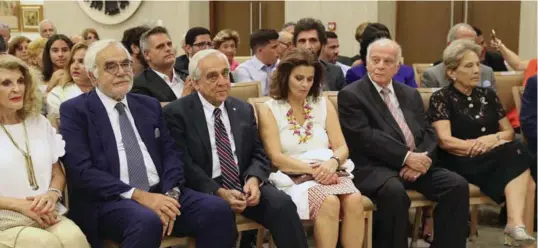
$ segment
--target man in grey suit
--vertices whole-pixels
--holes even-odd
[[[324,26],[319,19],[308,18],[303,18],[296,23],[293,41],[294,46],[311,50],[319,58],[323,46],[327,44],[327,39]],[[319,60],[324,70],[323,73],[323,91],[338,91],[342,89],[345,84],[345,80],[344,75],[340,67],[322,60]]]
[[[421,83],[421,87],[430,88],[437,88],[444,87],[450,84],[450,80],[446,77],[444,64],[442,62],[438,64],[425,70],[422,75]],[[451,43],[452,41],[460,39],[468,39],[476,41],[476,34],[474,30],[470,25],[464,23],[460,23],[455,25],[451,28],[447,37],[447,45]],[[487,87],[496,90],[495,79],[493,70],[489,67],[482,64],[481,63],[480,68],[481,75],[480,76],[480,87]]]

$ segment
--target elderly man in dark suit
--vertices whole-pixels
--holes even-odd
[[[308,18],[303,18],[296,23],[293,39],[294,46],[309,49],[319,58],[321,53],[322,47],[327,44],[327,39],[324,26],[319,19]],[[324,69],[323,74],[323,80],[322,82],[324,91],[340,91],[345,85],[345,80],[344,75],[340,67],[320,59],[320,61]]]
[[[350,158],[355,162],[354,181],[360,192],[376,202],[377,210],[374,214],[373,248],[407,248],[407,224],[410,201],[405,189],[412,189],[421,193],[428,199],[438,202],[435,211],[435,238],[431,247],[462,248],[466,247],[466,237],[469,203],[469,191],[467,181],[462,177],[450,171],[434,166],[437,139],[434,129],[426,122],[423,103],[419,94],[416,90],[404,84],[393,82],[392,78],[397,71],[401,54],[401,50],[396,42],[385,38],[374,41],[367,49],[367,65],[368,75],[339,92],[338,99],[339,118],[350,152]]]
[[[190,61],[189,70],[195,88],[197,92],[173,102],[164,108],[165,118],[178,146],[185,151],[184,157],[187,185],[197,191],[216,195],[227,201],[233,211],[257,222],[269,229],[278,247],[299,248],[306,248],[307,244],[296,207],[290,197],[277,189],[268,182],[270,166],[259,137],[254,111],[251,105],[240,100],[228,96],[230,91],[229,68],[226,56],[219,51],[211,49],[198,52]]]
[[[164,235],[196,237],[196,246],[209,248],[220,247],[230,248],[234,246],[237,235],[233,213],[221,198],[197,192],[186,187],[181,158],[183,151],[177,147],[166,126],[159,102],[152,98],[128,92],[132,84],[132,62],[129,54],[122,44],[113,40],[101,40],[93,43],[86,53],[84,60],[90,78],[96,89],[65,102],[61,106],[61,123],[60,130],[66,142],[66,153],[64,157],[70,189],[70,216],[80,227],[86,235],[92,247],[97,248],[103,247],[102,240],[112,240],[127,248],[158,248]]]

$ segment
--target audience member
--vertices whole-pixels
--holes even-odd
[[[250,35],[250,47],[254,55],[252,58],[239,65],[233,73],[233,75],[235,82],[252,82],[257,81],[261,83],[261,94],[268,97],[271,83],[271,75],[275,68],[278,62],[277,50],[278,44],[278,34],[275,30],[261,29],[254,32]]]
[[[294,34],[294,32],[296,24],[295,22],[288,22],[284,24],[282,30],[283,31],[290,32],[288,33]]]
[[[480,55],[480,59],[481,63],[492,68],[494,72],[495,71],[508,71],[504,59],[500,53],[496,51],[488,51],[488,47],[481,30],[477,27],[473,25],[473,30],[474,30],[477,36],[475,43],[482,47],[482,49]]]
[[[24,36],[18,36],[13,38],[9,44],[9,54],[19,58],[25,62],[25,63],[29,63],[28,48],[29,43],[31,42],[30,39]]]
[[[7,53],[8,51],[8,45],[4,40],[4,39],[0,34],[0,55],[2,55],[9,54]]]
[[[0,37],[1,35],[4,39],[4,41],[6,44],[9,43],[11,36],[11,30],[9,25],[8,24],[0,23]]]
[[[279,58],[283,56],[289,49],[293,47],[292,41],[293,39],[293,34],[289,32],[285,31],[278,32],[279,36],[278,40],[279,44],[277,48],[277,55]]]
[[[38,89],[39,77],[21,60],[12,56],[0,56],[0,112],[0,142],[2,146],[0,153],[2,157],[0,179],[0,246],[21,248],[40,247],[60,248],[64,247],[85,248],[90,247],[83,233],[72,221],[63,216],[67,210],[61,203],[66,179],[58,159],[64,155],[65,143],[51,126],[45,117],[40,115],[41,105],[41,97]]]
[[[367,69],[367,49],[371,43],[375,42],[374,41],[382,38],[391,39],[391,37],[388,28],[384,24],[378,23],[370,23],[365,29],[362,35],[362,41],[360,44],[360,51],[362,64],[351,68],[346,75],[346,83],[350,84],[361,79],[368,74]],[[405,84],[416,89],[417,85],[415,81],[414,71],[412,67],[407,65],[404,65],[400,63],[396,65],[397,67],[397,72],[392,79],[396,82]],[[387,61],[373,61],[373,63],[384,63]]]
[[[364,227],[364,221],[361,195],[352,183],[353,162],[348,159],[349,152],[342,133],[335,108],[327,98],[321,95],[322,66],[317,58],[307,49],[291,49],[279,64],[271,85],[271,95],[273,99],[267,101],[260,107],[259,118],[261,138],[272,163],[279,171],[270,175],[270,180],[276,187],[290,195],[297,206],[299,218],[314,221],[316,247],[336,247],[339,235],[339,220],[342,220],[340,240],[343,247],[362,247]]]
[[[536,166],[537,148],[537,84],[537,76],[535,75],[528,79],[522,98],[520,119],[522,132],[526,139],[530,151],[534,158],[534,162],[530,168],[533,178],[536,183],[536,172],[537,168]]]
[[[339,66],[342,71],[344,76],[350,68],[350,66],[343,64],[338,61],[339,55],[339,42],[337,34],[333,32],[327,31],[326,33],[327,39],[327,43],[324,47],[323,45],[322,51],[320,55],[320,60],[323,60],[330,63]]]
[[[532,233],[534,216],[535,188],[536,184],[531,178],[529,168],[532,159],[526,147],[514,140],[514,132],[505,114],[502,104],[494,91],[490,89],[479,87],[481,66],[479,57],[481,48],[472,41],[466,40],[459,40],[451,43],[445,50],[443,54],[443,60],[446,76],[451,79],[451,84],[434,93],[431,97],[428,116],[439,137],[439,146],[438,157],[440,165],[453,171],[465,177],[469,182],[478,186],[483,193],[499,204],[506,201],[508,221],[504,231],[506,245],[510,246],[527,245],[534,243],[535,239],[527,233]],[[437,237],[442,234],[435,232]],[[439,221],[436,216],[435,222]]]
[[[132,58],[133,62],[133,75],[136,76],[140,74],[144,70],[148,68],[149,66],[145,60],[143,53],[140,49],[140,36],[151,28],[144,26],[136,26],[138,27],[131,28],[124,31],[122,41],[121,41],[124,46],[129,52]]]
[[[440,63],[432,67],[428,68],[423,72],[421,80],[421,87],[430,88],[439,88],[444,87],[450,85],[450,82],[446,76],[445,72],[444,63]],[[447,36],[447,41],[448,45],[449,45],[456,40],[465,39],[469,40],[476,41],[477,36],[472,26],[465,23],[460,23],[453,26],[450,30]],[[479,86],[496,90],[495,77],[492,69],[486,65],[480,64],[480,79]]]
[[[178,147],[185,151],[184,157],[187,185],[198,191],[218,196],[227,201],[233,211],[259,223],[268,229],[274,238],[277,247],[308,248],[302,224],[297,214],[297,209],[291,198],[268,182],[270,166],[259,137],[253,107],[247,103],[229,96],[231,83],[228,77],[230,69],[225,55],[218,51],[212,49],[199,52],[192,57],[189,69],[193,84],[197,92],[173,102],[164,108],[165,118]]]
[[[237,31],[229,29],[224,29],[217,33],[213,39],[214,48],[220,51],[226,55],[232,71],[233,71],[239,66],[238,62],[234,60],[239,42],[239,35]]]
[[[131,92],[149,96],[159,100],[163,106],[191,92],[185,88],[185,82],[179,77],[179,73],[174,69],[174,65],[176,57],[172,41],[168,33],[167,29],[161,26],[157,26],[142,34],[140,38],[140,50],[144,55],[145,61],[149,64],[149,68],[145,70],[135,78],[133,88]]]
[[[28,46],[29,65],[30,65],[35,69],[41,72],[42,72],[44,67],[43,64],[43,52],[45,48],[47,42],[47,38],[36,38],[36,39],[30,42]]]
[[[187,83],[187,77],[189,74],[189,59],[193,56],[198,52],[202,50],[209,49],[213,48],[213,44],[211,39],[211,35],[210,31],[205,28],[201,27],[193,27],[186,32],[185,39],[185,44],[184,49],[187,54],[177,57],[174,67],[180,74],[180,78]]]
[[[320,20],[311,18],[304,18],[299,20],[295,27],[295,31],[293,41],[295,47],[307,49],[314,53],[317,58],[319,58],[322,47],[327,44],[327,39],[325,33],[325,28]],[[323,71],[322,89],[326,91],[339,91],[345,84],[344,76],[340,68],[337,66],[324,61],[320,60],[324,73]]]
[[[435,131],[425,119],[424,107],[420,95],[415,89],[403,84],[393,83],[393,77],[397,72],[401,57],[401,47],[395,42],[385,37],[370,44],[366,53],[368,74],[357,82],[343,89],[338,95],[338,110],[342,130],[350,151],[350,157],[357,166],[354,172],[354,182],[358,189],[376,203],[373,228],[373,248],[399,248],[408,247],[408,210],[411,201],[405,189],[416,190],[429,199],[437,202],[435,213],[435,231],[436,235],[431,247],[466,247],[466,242],[469,205],[469,190],[467,181],[455,173],[436,166],[434,155],[437,145],[437,138]]]
[[[366,28],[370,23],[371,22],[363,22],[357,26],[355,33],[355,39],[359,44],[359,49],[363,38],[363,33]],[[352,63],[350,66],[354,67],[359,65],[363,63],[361,59],[360,52],[356,55],[352,57],[351,56]]]
[[[71,36],[71,40],[73,44],[75,44],[80,43],[85,41],[83,37],[80,35],[73,35],[75,36]]]
[[[60,80],[64,76],[66,67],[69,61],[70,54],[73,44],[69,38],[62,34],[57,34],[52,36],[48,39],[44,49],[42,58],[43,64],[43,78],[45,86],[49,85],[57,85],[56,80]],[[49,92],[52,88],[47,86],[45,92]]]
[[[113,40],[101,40],[93,43],[86,53],[84,61],[89,77],[96,89],[67,101],[61,105],[61,132],[66,141],[66,152],[64,159],[70,184],[71,215],[88,237],[93,248],[102,247],[101,241],[105,239],[120,243],[122,247],[159,247],[163,236],[189,236],[196,237],[196,247],[218,247],[229,248],[233,246],[237,236],[233,214],[225,201],[215,196],[199,193],[184,186],[182,155],[184,151],[178,149],[165,124],[159,102],[151,97],[128,93],[133,84],[132,63],[129,53],[122,44]]]
[[[59,83],[55,86],[51,85],[52,89],[47,95],[47,116],[54,128],[58,128],[59,110],[62,103],[83,93],[89,92],[94,88],[87,74],[84,64],[84,59],[88,46],[83,43],[76,43],[71,50],[69,61],[67,67],[67,72],[63,78],[57,81]]]
[[[100,38],[97,32],[94,28],[87,28],[82,32],[82,36],[84,40],[89,41],[90,44],[95,41],[100,40]]]
[[[39,32],[42,38],[50,38],[54,35],[57,34],[57,30],[55,25],[49,20],[45,19],[39,23]]]

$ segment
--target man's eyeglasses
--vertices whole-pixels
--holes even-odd
[[[213,48],[213,42],[201,42],[197,43],[195,43],[192,45],[202,49],[205,48]]]
[[[122,62],[107,62],[104,67],[104,71],[105,71],[113,75],[116,75],[119,71],[120,66],[124,72],[127,73],[131,73],[132,71],[132,66],[133,62],[131,61],[124,61]]]

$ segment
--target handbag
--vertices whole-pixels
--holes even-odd
[[[299,174],[287,173],[283,173],[289,176],[292,181],[296,184],[300,184],[307,181],[314,180],[314,178],[312,174]],[[349,173],[344,170],[337,170],[336,173],[338,177],[346,177],[350,176],[350,173]]]
[[[0,231],[4,231],[11,228],[20,227],[33,227],[40,228],[40,225],[36,221],[29,217],[21,213],[15,211],[7,210],[0,210]]]

